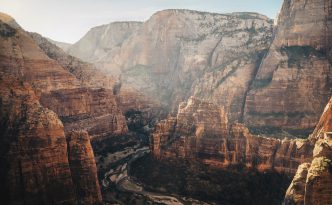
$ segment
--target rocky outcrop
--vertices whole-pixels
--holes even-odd
[[[128,130],[125,122],[125,118],[117,105],[112,88],[113,84],[111,80],[98,71],[89,64],[84,63],[77,59],[66,54],[57,47],[36,34],[29,34],[20,28],[14,28],[5,23],[1,23],[3,30],[8,35],[1,35],[0,60],[1,71],[5,73],[14,75],[31,84],[40,99],[43,106],[53,110],[58,114],[63,121],[66,131],[73,129],[86,129],[92,137],[116,135],[124,133]]]
[[[312,153],[313,159],[311,163],[303,164],[299,167],[297,173],[294,178],[291,184],[286,193],[284,203],[286,205],[296,204],[297,205],[303,204],[310,205],[316,204],[323,205],[331,204],[332,202],[332,138],[330,130],[331,126],[332,110],[331,106],[332,100],[331,98],[330,101],[326,107],[324,112],[313,134],[311,135],[310,140],[316,142],[315,147]]]
[[[331,64],[331,30],[332,22],[331,17],[332,1],[328,0],[302,0],[298,1],[292,0],[285,0],[280,13],[274,39],[272,44],[258,71],[255,79],[247,96],[245,106],[244,121],[248,126],[260,129],[264,128],[289,130],[291,132],[296,132],[300,131],[304,134],[311,132],[315,126],[328,100],[332,93]]]
[[[305,186],[308,170],[310,167],[310,163],[304,163],[299,166],[297,171],[286,193],[284,204],[292,204],[297,205],[304,204]]]
[[[66,135],[70,168],[78,200],[79,204],[92,204],[90,205],[102,204],[102,198],[98,181],[97,174],[97,169],[92,148],[90,142],[90,138],[87,132],[83,131],[71,131]]]
[[[63,124],[54,112],[42,106],[39,101],[40,97],[47,93],[55,92],[64,88],[71,90],[79,89],[79,84],[75,77],[66,71],[58,64],[47,57],[24,31],[18,27],[13,27],[3,21],[0,14],[0,39],[1,43],[0,50],[0,150],[0,179],[3,183],[0,187],[0,198],[2,203],[9,204],[100,204],[102,200],[96,173],[96,167],[88,135],[84,132],[72,133],[66,138]],[[36,83],[31,86],[29,82]],[[31,79],[39,79],[34,81]]]
[[[316,126],[315,130],[313,132],[310,137],[310,139],[315,141],[319,139],[324,139],[324,134],[327,132],[331,132],[332,130],[332,102],[331,98],[328,104],[327,104],[321,117],[319,121]]]
[[[178,114],[176,118],[172,117],[156,125],[155,131],[151,138],[152,143],[151,148],[155,157],[160,158],[176,157],[194,159],[213,166],[220,167],[225,167],[236,164],[241,164],[249,167],[256,168],[261,171],[274,169],[276,171],[294,174],[298,166],[302,163],[311,161],[312,157],[313,144],[309,140],[305,140],[295,139],[297,140],[267,138],[253,135],[249,131],[243,124],[236,123],[232,124],[228,123],[227,117],[223,108],[214,104],[202,101],[195,98],[191,97],[187,103],[180,103]]]
[[[0,128],[1,152],[1,182],[2,180],[1,193],[2,203],[7,204],[74,204],[76,200],[67,153],[67,145],[62,123],[55,113],[41,106],[33,90],[28,84],[13,77],[1,75],[0,97],[1,129]]]
[[[1,202],[7,204],[101,204],[102,200],[97,177],[97,171],[92,149],[90,144],[89,137],[86,132],[72,132],[65,136],[63,124],[54,112],[40,105],[37,98],[29,84],[11,76],[2,76],[0,80],[0,99],[1,129],[0,133],[1,145],[0,150],[1,158],[0,162],[1,166],[0,173],[1,180],[3,184],[1,187]]]
[[[0,100],[1,126],[0,131],[1,149],[1,182],[2,180],[1,193],[2,203],[7,204],[73,204],[76,200],[67,154],[67,145],[62,123],[55,113],[41,106],[33,90],[28,84],[13,77],[2,74],[0,81]]]

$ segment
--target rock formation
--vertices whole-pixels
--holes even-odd
[[[42,107],[39,103],[32,88],[25,83],[9,76],[1,75],[1,84],[0,88],[1,104],[0,102],[1,124],[0,134],[1,144],[1,179],[2,183],[1,190],[1,201],[5,204],[73,204],[76,200],[67,154],[67,146],[62,123],[57,117],[55,113]]]
[[[216,14],[185,10],[167,10],[158,12],[141,25],[130,37],[122,38],[123,42],[119,43],[120,47],[117,51],[103,49],[108,55],[100,55],[100,59],[94,59],[95,64],[105,63],[104,68],[117,77],[121,83],[120,95],[122,90],[130,94],[140,93],[144,95],[145,99],[151,99],[175,112],[179,103],[187,99],[193,92],[198,96],[225,104],[226,111],[235,119],[241,115],[244,98],[244,94],[247,90],[254,76],[264,52],[270,45],[273,29],[271,20],[262,15],[251,13]],[[73,49],[68,52],[86,60],[91,59],[82,55],[86,53],[95,53],[95,47],[85,46],[85,41],[92,42],[91,38],[96,38],[102,41],[108,36],[104,30],[97,27],[91,31],[72,47],[81,47],[81,51]],[[99,50],[103,50],[101,44],[97,44]],[[121,30],[115,34],[121,35]],[[227,99],[221,97],[228,95]]]
[[[160,158],[178,157],[183,158],[189,158],[200,161],[206,164],[218,167],[225,167],[236,164],[242,164],[248,167],[256,168],[262,171],[275,169],[280,172],[294,174],[297,168],[301,163],[308,162],[312,159],[313,144],[309,140],[305,140],[295,139],[297,140],[267,138],[251,134],[248,129],[242,124],[236,123],[234,124],[228,123],[227,117],[222,107],[191,97],[187,103],[180,103],[178,114],[176,118],[171,117],[163,121],[156,125],[156,129],[151,138],[151,148],[155,157]]]
[[[259,69],[255,79],[246,99],[244,119],[245,124],[251,127],[262,128],[267,127],[277,129],[281,128],[295,132],[300,130],[304,134],[313,129],[318,121],[323,109],[332,93],[331,62],[332,19],[331,17],[332,1],[328,0],[313,0],[305,1],[285,0],[279,15],[278,22],[273,42]]]
[[[73,74],[80,82],[82,86],[87,87],[99,87],[110,89],[112,89],[116,82],[112,77],[101,71],[93,66],[92,64],[84,62],[77,58],[67,54],[60,48],[56,45],[40,35],[36,33],[29,33],[33,39],[48,57],[56,61],[65,69],[69,72]]]
[[[88,62],[96,62],[103,63],[100,59],[107,58],[112,58],[114,53],[116,53],[121,47],[122,43],[134,33],[142,26],[142,22],[115,22],[107,25],[103,25],[96,27],[92,28],[84,37],[74,44],[68,49],[68,53],[72,55],[87,61]]]
[[[62,123],[54,112],[41,106],[38,101],[38,98],[29,84],[10,75],[7,75],[1,72],[0,87],[0,112],[1,116],[0,123],[0,137],[1,143],[0,152],[1,156],[0,165],[0,177],[2,182],[0,198],[3,204],[76,204],[79,202],[83,204],[101,204],[102,200],[98,182],[96,175],[96,166],[88,135],[85,133],[82,134],[84,138],[80,139],[81,133],[67,136],[67,142]],[[72,151],[67,153],[67,148]]]
[[[230,122],[243,122],[255,133],[265,133],[271,136],[307,136],[313,129],[331,93],[331,61],[330,28],[331,20],[330,16],[331,2],[327,0],[313,1],[299,1],[285,0],[278,21],[278,25],[273,30],[273,22],[265,16],[253,13],[216,14],[185,10],[168,10],[157,12],[147,21],[128,32],[121,29],[119,33],[112,29],[115,25],[127,28],[126,23],[98,27],[93,29],[68,51],[72,54],[98,64],[100,69],[105,69],[117,78],[119,83],[119,93],[124,100],[128,95],[134,96],[138,93],[143,102],[135,100],[129,104],[142,106],[148,99],[152,99],[175,115],[178,104],[192,96],[223,106]],[[107,49],[102,46],[108,44],[107,39],[112,39],[112,34],[118,37],[116,49]],[[100,45],[99,41],[106,42]]]
[[[92,148],[90,142],[90,138],[87,132],[83,131],[71,131],[66,135],[70,168],[79,204],[89,204],[93,205],[102,203],[102,199],[99,185],[97,175],[97,169]]]
[[[121,111],[118,107],[114,96],[109,90],[102,88],[98,88],[94,89],[90,88],[79,88],[77,89],[64,89],[42,94],[40,101],[44,105],[58,114],[65,126],[65,131],[83,129],[91,133],[92,137],[103,137],[113,135],[118,135],[125,134],[127,131],[126,121]]]
[[[299,166],[297,173],[294,178],[286,193],[284,204],[287,205],[303,205],[301,204],[310,205],[326,205],[332,203],[332,135],[331,131],[332,121],[332,98],[331,98],[313,134],[311,135],[310,140],[316,142],[315,147],[312,153],[313,159],[311,163],[306,163]]]
[[[66,137],[63,124],[54,112],[42,106],[39,101],[40,97],[46,94],[62,90],[81,90],[79,82],[74,76],[60,66],[57,62],[50,59],[46,56],[25,31],[18,27],[13,19],[6,15],[0,13],[0,136],[0,179],[2,183],[0,190],[0,199],[3,204],[101,204],[102,200],[96,173],[96,166],[88,135],[84,132],[74,132]],[[102,104],[99,99],[98,104]]]
[[[29,34],[20,28],[15,28],[5,23],[1,23],[2,31],[0,53],[0,65],[3,72],[12,74],[26,81],[30,82],[38,97],[40,97],[42,105],[55,111],[64,122],[65,130],[76,129],[87,129],[92,137],[104,136],[122,134],[127,132],[127,128],[125,119],[117,105],[112,88],[112,81],[96,70],[89,65],[73,57],[67,55],[54,45],[46,42],[42,37],[35,34],[30,34],[35,37],[32,39]],[[98,75],[103,77],[98,79]],[[93,74],[96,78],[92,79]]]

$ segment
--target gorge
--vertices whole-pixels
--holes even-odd
[[[64,44],[25,30],[11,16],[0,12],[0,176],[2,182],[0,200],[6,204],[237,204],[332,205],[332,0],[284,0],[278,17],[275,21],[261,14],[250,12],[236,12],[224,14],[204,12],[184,9],[169,9],[156,12],[146,21],[114,22],[92,28],[75,44]]]

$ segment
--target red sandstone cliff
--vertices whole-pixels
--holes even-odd
[[[80,132],[69,135],[66,140],[63,124],[54,112],[42,106],[39,102],[40,96],[63,89],[74,90],[80,89],[78,80],[54,61],[47,57],[24,31],[15,25],[15,21],[6,15],[0,13],[0,145],[0,178],[2,182],[0,198],[2,203],[7,204],[102,204],[101,195],[96,174],[96,165],[87,133]],[[68,148],[73,151],[68,152]]]
[[[311,131],[315,126],[328,100],[332,93],[332,83],[331,74],[332,70],[331,61],[332,20],[331,16],[332,4],[332,0],[285,0],[279,15],[275,36],[272,44],[258,71],[252,87],[247,96],[245,104],[244,123],[251,127],[262,128],[266,127],[296,131],[309,129]]]
[[[89,204],[93,205],[102,203],[102,198],[98,181],[97,174],[97,169],[96,165],[93,151],[90,142],[90,138],[87,132],[83,131],[70,131],[66,136],[68,149],[69,163],[73,181],[75,186],[76,193],[78,201],[78,204]]]
[[[33,90],[28,84],[13,77],[2,75],[0,82],[0,99],[1,127],[0,131],[1,147],[1,179],[2,183],[1,190],[2,201],[6,204],[74,204],[76,200],[67,154],[67,145],[62,123],[58,118],[55,113],[41,106]]]
[[[3,72],[12,74],[25,80],[30,83],[41,100],[42,105],[55,111],[63,121],[66,131],[73,129],[86,129],[92,137],[96,137],[123,134],[127,132],[127,128],[124,116],[118,107],[111,88],[112,84],[112,80],[106,80],[102,77],[97,84],[93,83],[99,79],[91,80],[90,69],[83,67],[88,65],[61,52],[52,45],[43,43],[43,39],[37,36],[35,39],[48,54],[54,58],[54,60],[48,57],[29,34],[20,28],[14,28],[7,24],[2,22],[1,25],[3,35],[0,36],[1,45],[0,50],[0,65]],[[91,72],[99,74],[96,77],[103,75],[96,71]],[[106,89],[99,87],[105,85]],[[97,87],[101,89],[94,88]]]
[[[157,124],[155,131],[151,138],[152,143],[151,146],[154,156],[158,158],[173,157],[190,158],[202,161],[203,163],[219,167],[225,167],[232,164],[242,164],[248,167],[254,167],[260,170],[269,170],[274,169],[280,172],[295,173],[297,168],[300,164],[311,160],[311,154],[313,147],[312,143],[308,140],[292,140],[286,139],[282,140],[257,136],[251,134],[247,128],[242,124],[229,124],[223,108],[214,104],[202,101],[195,98],[191,97],[187,103],[180,104],[178,113],[176,118],[170,118]]]

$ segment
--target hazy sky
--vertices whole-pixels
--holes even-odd
[[[12,16],[25,30],[37,32],[47,37],[60,41],[73,43],[77,41],[92,27],[109,23],[113,21],[121,21],[132,20],[143,21],[149,18],[154,12],[165,9],[176,8],[189,9],[221,13],[225,13],[237,11],[247,11],[258,12],[266,15],[271,18],[275,18],[282,4],[282,0],[0,0],[0,11],[4,12]]]

